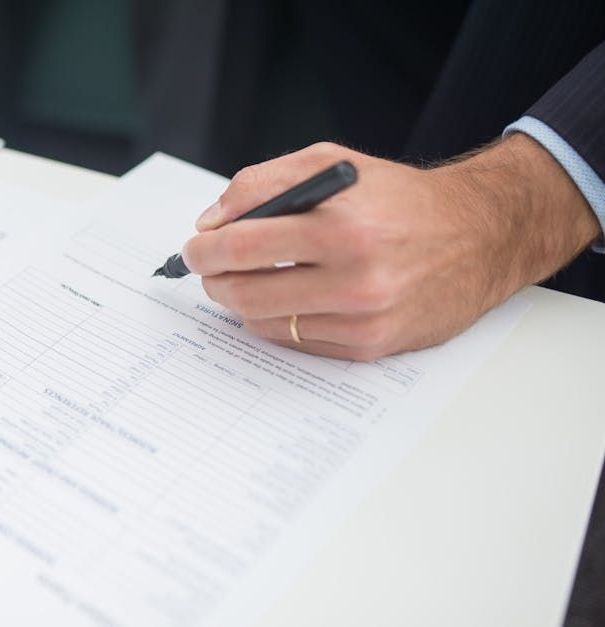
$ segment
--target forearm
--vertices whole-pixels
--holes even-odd
[[[493,256],[491,261],[493,270],[500,278],[499,284],[494,286],[493,302],[498,302],[523,286],[542,281],[564,266],[599,236],[601,230],[597,219],[584,197],[559,163],[538,143],[524,134],[515,133],[488,149],[466,160],[443,167],[441,175],[452,181],[456,181],[467,189],[462,191],[476,207],[475,216],[494,243],[492,250]]]

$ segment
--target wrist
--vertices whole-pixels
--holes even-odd
[[[491,223],[488,235],[496,258],[491,261],[500,266],[501,288],[504,292],[495,296],[499,301],[524,286],[542,281],[567,264],[599,236],[600,226],[594,213],[573,181],[547,150],[527,135],[516,133],[489,149],[467,160],[447,166],[457,178],[466,180],[471,202],[485,211],[485,218]]]

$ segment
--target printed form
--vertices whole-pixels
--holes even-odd
[[[519,297],[490,313],[463,335],[440,347],[362,364],[313,357],[271,345],[244,332],[240,320],[205,297],[197,277],[172,282],[149,278],[152,271],[189,236],[199,209],[212,203],[227,183],[224,179],[159,154],[126,176],[97,205],[51,216],[55,231],[53,254],[24,242],[17,262],[5,240],[0,241],[0,583],[5,591],[0,608],[0,623],[13,626],[36,624],[168,627],[253,625],[358,503],[417,443],[452,396],[513,327],[527,306]],[[0,232],[10,221],[10,210],[0,209]]]

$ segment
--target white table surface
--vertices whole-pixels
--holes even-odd
[[[354,514],[262,622],[262,627],[342,626],[377,627],[398,625],[448,627],[554,627],[562,622],[605,449],[605,305],[532,286],[524,294],[534,304],[505,343],[465,387],[418,447]],[[6,150],[0,150],[0,178],[63,199],[80,202],[111,185],[112,177]]]

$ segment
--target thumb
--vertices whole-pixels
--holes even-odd
[[[270,162],[263,163],[246,167],[236,173],[225,191],[216,202],[206,209],[200,216],[196,222],[196,227],[199,232],[215,229],[234,220],[251,209],[271,198],[279,187],[279,167],[270,167]]]
[[[225,191],[217,201],[202,213],[196,222],[196,227],[199,232],[215,229],[233,220],[315,174],[325,167],[337,161],[352,152],[334,144],[323,143],[310,146],[302,150],[258,164],[243,168],[234,177]]]

